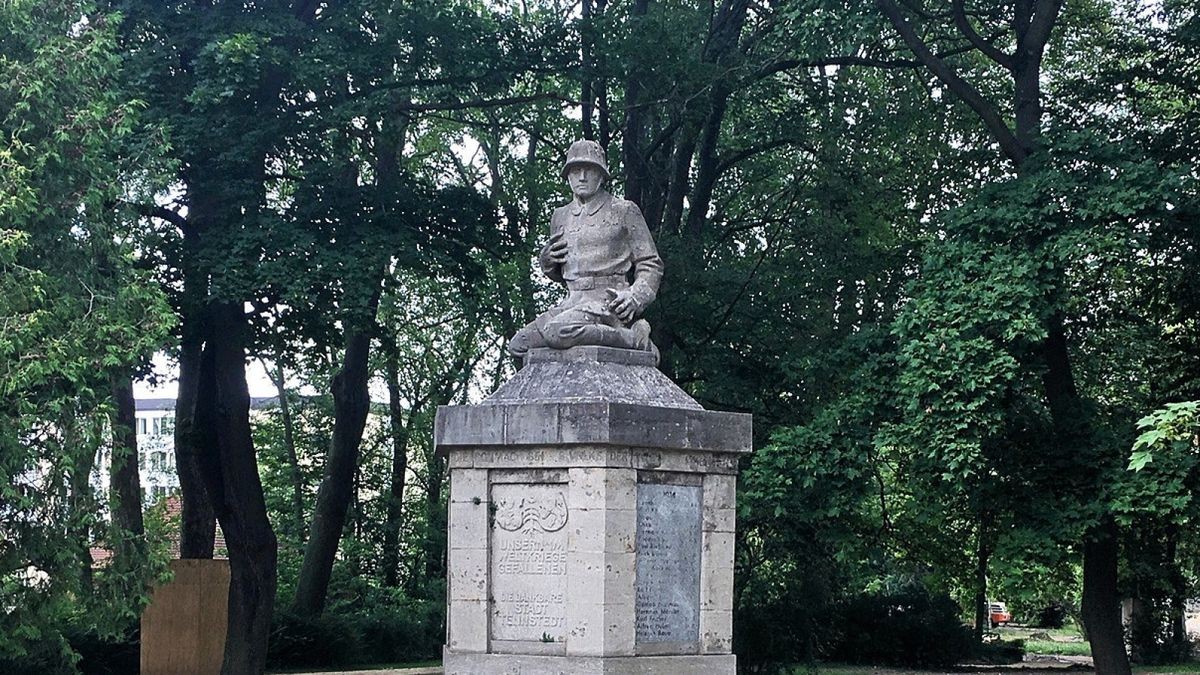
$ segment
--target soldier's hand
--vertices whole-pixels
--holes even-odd
[[[547,257],[553,264],[562,264],[566,262],[568,251],[568,246],[561,231],[551,236],[547,251]]]
[[[622,322],[627,324],[632,321],[639,307],[639,303],[629,290],[623,290],[619,291],[608,288],[609,302],[609,307]]]

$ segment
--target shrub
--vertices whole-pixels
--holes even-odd
[[[349,663],[355,660],[362,651],[358,633],[345,616],[328,613],[317,616],[300,615],[289,612],[276,614],[269,643],[267,662],[269,668],[327,667]]]
[[[931,594],[921,585],[912,585],[897,592],[861,595],[843,602],[838,609],[836,621],[839,627],[839,638],[828,657],[841,662],[917,667],[950,667],[971,655],[973,643],[969,630],[960,622],[960,609],[949,596]]]
[[[1065,624],[1067,616],[1067,607],[1061,602],[1055,601],[1042,608],[1038,613],[1035,619],[1034,626],[1040,628],[1062,628]]]
[[[365,614],[354,616],[352,622],[361,637],[364,648],[363,655],[367,660],[363,663],[389,663],[435,659],[439,657],[444,637],[440,610],[434,616],[424,604],[393,610],[377,609]]]
[[[276,668],[345,667],[433,659],[439,657],[444,636],[441,604],[409,601],[392,607],[373,606],[356,613],[328,611],[317,617],[299,615],[287,612],[278,614],[275,619],[268,652],[268,667]]]
[[[60,633],[34,644],[30,652],[20,657],[0,658],[0,667],[6,675],[55,675],[59,673],[82,673],[86,675],[112,675],[137,672],[139,668],[140,646],[136,624],[118,635],[104,635],[92,628],[71,623],[63,627]]]
[[[140,642],[138,632],[135,626],[125,637],[118,639],[109,638],[99,635],[94,631],[65,631],[70,647],[81,657],[76,665],[78,670],[86,675],[114,675],[138,672],[140,664]]]
[[[738,655],[739,669],[749,673],[790,672],[794,663],[814,663],[830,640],[834,631],[831,621],[828,591],[817,577],[805,576],[799,581],[784,585],[767,594],[762,587],[753,587],[743,595],[744,603],[735,613],[734,648]]]

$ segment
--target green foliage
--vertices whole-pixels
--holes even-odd
[[[49,669],[66,669],[77,658],[62,635],[67,624],[103,639],[122,635],[145,601],[145,585],[159,573],[161,562],[147,564],[145,548],[124,548],[128,534],[106,529],[88,482],[97,451],[108,445],[111,377],[131,372],[163,344],[172,319],[161,292],[138,267],[127,199],[142,199],[158,185],[154,134],[138,125],[139,103],[118,90],[116,78],[122,63],[114,41],[120,16],[91,13],[86,3],[57,2],[0,4],[0,116],[5,133],[0,142],[0,361],[0,586],[4,590],[0,618],[0,660],[42,664]],[[101,541],[130,552],[132,564],[92,571],[88,547]]]
[[[285,613],[277,615],[273,625],[268,664],[269,668],[330,668],[439,659],[444,636],[439,617],[443,610],[438,601],[411,601],[399,596],[393,596],[384,604],[352,611],[332,610],[318,616],[301,616]]]
[[[897,663],[900,642],[923,645],[916,661],[945,664],[960,647],[947,596],[969,605],[981,554],[992,595],[1026,618],[1055,603],[1077,608],[1080,535],[1108,512],[1125,528],[1124,590],[1150,598],[1154,623],[1195,587],[1196,404],[1169,404],[1200,397],[1200,256],[1196,165],[1200,134],[1197,14],[1168,2],[1151,22],[1131,3],[1068,3],[1041,77],[1046,111],[1034,154],[1018,168],[1003,164],[972,110],[929,77],[870,3],[800,0],[755,6],[742,18],[688,1],[596,5],[585,20],[562,2],[386,1],[323,3],[309,16],[295,3],[74,2],[0,3],[0,401],[0,562],[6,612],[0,615],[0,657],[41,649],[71,667],[62,625],[94,642],[123,636],[153,565],[86,576],[86,546],[107,531],[84,477],[105,440],[109,375],[129,371],[163,345],[176,311],[195,319],[206,300],[249,301],[253,356],[278,369],[293,410],[258,409],[255,432],[268,508],[280,540],[280,607],[292,592],[334,421],[329,389],[351,327],[372,335],[373,403],[324,618],[281,616],[272,657],[278,664],[333,665],[434,654],[441,639],[445,519],[444,466],[431,445],[435,406],[478,399],[513,372],[502,343],[560,293],[529,275],[552,206],[569,198],[557,178],[561,153],[581,128],[574,110],[584,83],[597,97],[596,132],[608,145],[615,192],[635,189],[668,264],[664,288],[649,315],[667,372],[708,408],[753,412],[757,452],[742,466],[737,553],[736,647],[751,669],[869,649],[853,640],[878,637],[872,659]],[[931,31],[939,52],[1008,119],[1009,72]],[[1061,326],[1081,405],[1065,416],[1046,399],[1046,343]],[[1006,5],[976,6],[972,20],[1007,37]],[[405,459],[403,492],[393,494],[395,460]],[[178,217],[137,222],[155,204]],[[50,574],[31,586],[28,569]],[[328,647],[329,633],[353,637]]]
[[[1192,522],[1196,515],[1196,493],[1200,478],[1200,444],[1197,440],[1200,429],[1200,402],[1170,403],[1140,419],[1136,425],[1141,430],[1128,457],[1128,473],[1123,477],[1121,494],[1117,503],[1118,511],[1128,525],[1141,516],[1180,525]]]
[[[891,593],[869,594],[850,599],[838,608],[838,623],[841,633],[840,639],[828,654],[833,660],[848,663],[865,663],[927,668],[945,668],[961,662],[972,652],[973,643],[968,630],[959,619],[959,608],[949,597],[930,594],[923,586],[917,585]]]
[[[1197,434],[1200,430],[1200,400],[1178,403],[1172,403],[1138,421],[1137,426],[1144,431],[1135,440],[1128,468],[1133,471],[1140,471],[1153,460],[1155,450],[1176,455],[1200,448],[1200,444],[1197,440]]]

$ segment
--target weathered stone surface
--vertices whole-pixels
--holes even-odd
[[[632,350],[603,346],[579,346],[565,350],[543,349],[533,349],[524,357],[524,365],[543,363],[575,363],[579,362],[610,363],[631,366],[643,366],[656,367],[654,356],[646,351]]]
[[[736,671],[736,659],[732,654],[618,657],[567,656],[563,657],[501,654],[461,654],[446,650],[443,662],[445,675],[517,674],[528,675],[734,675]]]
[[[605,445],[662,450],[697,450],[726,453],[748,453],[751,449],[751,416],[746,414],[667,408],[638,404],[593,402],[586,403],[519,404],[439,407],[435,427],[435,441],[440,449],[477,448],[517,448],[533,446]],[[477,412],[484,408],[490,410],[485,416]]]
[[[655,367],[652,354],[641,351],[603,347],[576,347],[566,350],[535,349],[526,357],[524,368],[482,402],[483,406],[516,403],[579,402],[627,403],[701,410],[701,406]]]
[[[447,648],[460,653],[486,653],[488,644],[488,603],[484,600],[464,600],[450,599],[447,620],[448,627]]]
[[[751,450],[751,416],[705,411],[652,366],[652,354],[602,347],[530,352],[520,375],[481,405],[440,407],[434,437],[451,470],[446,673],[734,673],[732,626],[733,541],[736,524],[736,474],[739,455]]]
[[[493,604],[491,614],[491,639],[539,642],[561,642],[565,640],[567,629],[566,601],[568,556],[568,513],[565,484],[538,484],[504,483],[492,485],[492,498],[495,509],[491,531],[491,573]]]
[[[640,482],[637,487],[636,584],[636,641],[639,647],[652,643],[661,644],[677,654],[693,649],[699,638],[702,503],[701,486]]]

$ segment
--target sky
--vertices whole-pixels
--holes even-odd
[[[134,382],[134,394],[136,399],[163,398],[176,399],[178,388],[178,365],[164,353],[155,354],[153,361],[156,385],[144,380]],[[275,387],[267,376],[261,362],[255,360],[247,364],[247,381],[251,397],[268,397],[276,395]],[[289,383],[290,388],[295,383]]]

